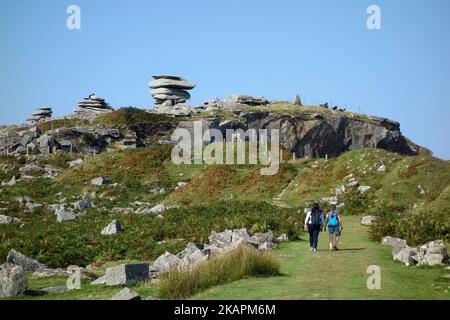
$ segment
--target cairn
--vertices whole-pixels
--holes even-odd
[[[31,123],[35,123],[40,122],[45,119],[51,118],[52,116],[52,108],[44,107],[43,108],[39,108],[35,110],[32,114],[27,120],[27,122]]]

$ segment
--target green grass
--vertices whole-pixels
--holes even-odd
[[[315,254],[309,252],[309,241],[298,241],[282,244],[275,252],[275,258],[281,263],[281,276],[260,279],[254,278],[241,280],[228,284],[212,288],[193,296],[192,299],[236,300],[241,299],[311,299],[315,300],[328,299],[449,299],[449,281],[443,278],[445,272],[442,267],[408,267],[391,259],[391,248],[369,241],[367,234],[367,228],[360,225],[360,217],[352,216],[345,216],[344,221],[344,230],[339,247],[343,250],[336,252],[328,252],[328,235],[321,233],[319,241],[319,251]],[[366,283],[369,276],[366,272],[369,265],[378,265],[381,269],[381,290],[371,290],[367,289]]]
[[[157,286],[157,291],[160,297],[167,299],[184,299],[200,291],[213,286],[235,281],[239,279],[250,277],[264,277],[278,275],[280,266],[270,253],[266,252],[262,252],[250,247],[241,246],[221,255],[213,256],[209,261],[201,263],[191,270],[174,270],[162,276]]]

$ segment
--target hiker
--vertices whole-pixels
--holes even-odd
[[[324,221],[322,212],[318,204],[314,203],[311,209],[307,214],[305,220],[304,229],[309,232],[310,244],[310,252],[317,252],[318,239],[319,233],[322,229],[323,221]]]
[[[339,238],[343,229],[343,227],[339,211],[337,210],[336,205],[332,204],[331,209],[327,214],[324,226],[324,233],[326,230],[328,225],[330,251],[337,250],[338,250],[337,243],[338,245]]]

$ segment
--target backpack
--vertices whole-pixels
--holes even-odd
[[[339,225],[338,214],[337,212],[332,212],[330,211],[329,215],[328,226],[333,226],[331,227],[337,226]]]
[[[310,216],[311,225],[320,225],[321,223],[321,212],[319,210],[311,212],[311,218]]]

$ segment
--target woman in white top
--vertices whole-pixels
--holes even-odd
[[[318,204],[314,203],[311,209],[307,214],[305,220],[304,227],[305,231],[309,231],[310,247],[310,252],[316,252],[317,250],[319,232],[320,232],[324,223],[324,219],[323,214]]]

